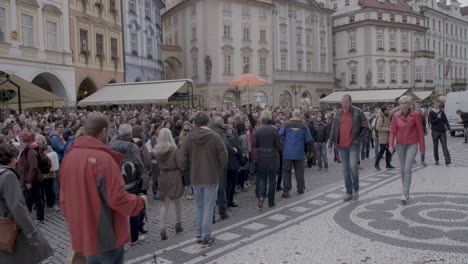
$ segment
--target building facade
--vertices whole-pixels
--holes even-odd
[[[434,52],[425,48],[425,41],[427,29],[425,17],[411,8],[404,0],[331,0],[330,5],[336,11],[333,15],[333,38],[334,70],[338,88],[345,89],[377,89],[400,88],[414,88],[418,90],[429,90],[434,89]]]
[[[331,11],[322,7],[314,1],[271,1],[263,0],[253,1],[231,0],[185,0],[168,2],[162,18],[164,41],[163,54],[165,67],[165,78],[193,78],[197,88],[195,92],[204,96],[205,100],[204,104],[211,106],[223,104],[227,106],[237,106],[248,102],[257,105],[310,106],[313,102],[317,102],[321,93],[333,90],[333,76],[331,70],[331,51],[328,47],[331,40],[331,32],[330,17]],[[243,73],[255,73],[268,81],[267,85],[248,89],[230,86],[229,82]],[[323,49],[314,42],[323,35]],[[295,62],[300,55],[303,62],[302,66]],[[280,53],[286,56],[286,67],[284,65]],[[284,29],[286,37],[276,32]],[[310,43],[306,43],[307,38]]]
[[[75,84],[75,72],[72,63],[72,54],[70,47],[68,26],[69,22],[69,16],[68,1],[58,0],[10,0],[8,1],[0,1],[0,70],[11,74],[15,74],[22,78],[35,84],[63,98],[66,106],[74,106],[76,99]]]
[[[444,94],[447,92],[467,89],[468,67],[468,57],[467,53],[468,43],[468,7],[462,8],[460,4],[457,0],[443,1],[438,2],[434,0],[416,1],[408,1],[408,3],[415,10],[421,13],[425,16],[427,28],[425,39],[425,49],[432,51],[435,55],[435,59],[433,62],[434,82],[437,92]]]
[[[125,57],[125,82],[160,80],[162,76],[163,67],[161,50],[162,40],[162,32],[160,12],[165,4],[160,0],[129,0],[123,2],[122,10],[124,27],[123,38]]]
[[[98,1],[76,0],[70,0],[70,43],[73,55],[73,60],[75,67],[75,86],[78,101],[94,92],[109,83],[124,81],[122,29],[122,23],[121,2],[117,0],[102,0]]]

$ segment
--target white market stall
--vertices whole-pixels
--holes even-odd
[[[352,98],[352,102],[358,104],[384,103],[394,103],[401,97],[405,95],[411,96],[411,97],[416,100],[420,99],[413,94],[409,89],[381,89],[377,90],[344,90],[336,91],[329,95],[319,100],[322,103],[331,103],[329,104],[337,103],[341,103],[342,98],[345,94],[349,94]]]

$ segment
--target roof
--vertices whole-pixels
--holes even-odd
[[[462,16],[464,16],[468,15],[468,6],[464,6],[466,7],[461,7],[460,10]]]
[[[424,101],[424,100],[429,98],[434,92],[433,90],[431,91],[424,91],[414,92],[412,93],[418,97],[420,101]]]
[[[344,95],[347,94],[351,95],[353,103],[393,103],[399,98],[404,95],[409,95],[415,98],[414,94],[409,91],[409,89],[389,89],[387,90],[382,89],[378,90],[359,90],[351,91],[353,90],[336,91],[329,95],[319,100],[320,102],[327,103],[340,103]]]
[[[413,11],[411,8],[405,1],[401,0],[395,0],[395,4],[393,4],[388,0],[382,0],[382,3],[377,0],[359,0],[359,4],[362,8],[367,7],[385,9],[398,11],[409,12]]]
[[[111,105],[118,104],[144,104],[163,103],[167,103],[169,98],[180,89],[186,87],[186,84],[193,82],[187,79],[182,79],[180,80],[154,81],[145,82],[121,83],[108,84],[94,93],[82,100],[77,104],[80,106]]]
[[[21,97],[21,102],[22,108],[45,107],[59,107],[63,106],[64,99],[32,83],[27,81],[20,77],[14,74],[8,74],[10,82],[7,79],[7,74],[4,73],[0,75],[0,91],[2,91],[2,97],[8,94],[12,96],[7,96],[6,101],[0,103],[5,104],[10,108],[18,109],[18,88],[13,84],[17,84],[20,88],[19,89],[19,93]],[[7,99],[12,98],[9,100]]]

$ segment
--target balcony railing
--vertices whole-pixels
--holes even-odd
[[[431,58],[435,58],[435,52],[428,50],[418,50],[420,51],[415,51],[414,53],[415,57]]]

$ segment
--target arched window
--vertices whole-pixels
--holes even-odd
[[[268,103],[268,99],[265,93],[264,92],[259,90],[258,92],[257,90],[253,96],[253,104],[254,106],[258,106],[262,108],[264,108]]]
[[[292,107],[292,96],[290,92],[286,91],[285,91],[280,95],[279,102],[281,107]]]
[[[228,107],[237,107],[237,98],[236,94],[232,91],[229,91],[225,93],[223,101],[225,106]]]
[[[302,93],[300,99],[300,106],[306,108],[312,106],[311,100],[311,96],[309,92],[307,91],[306,91]]]

